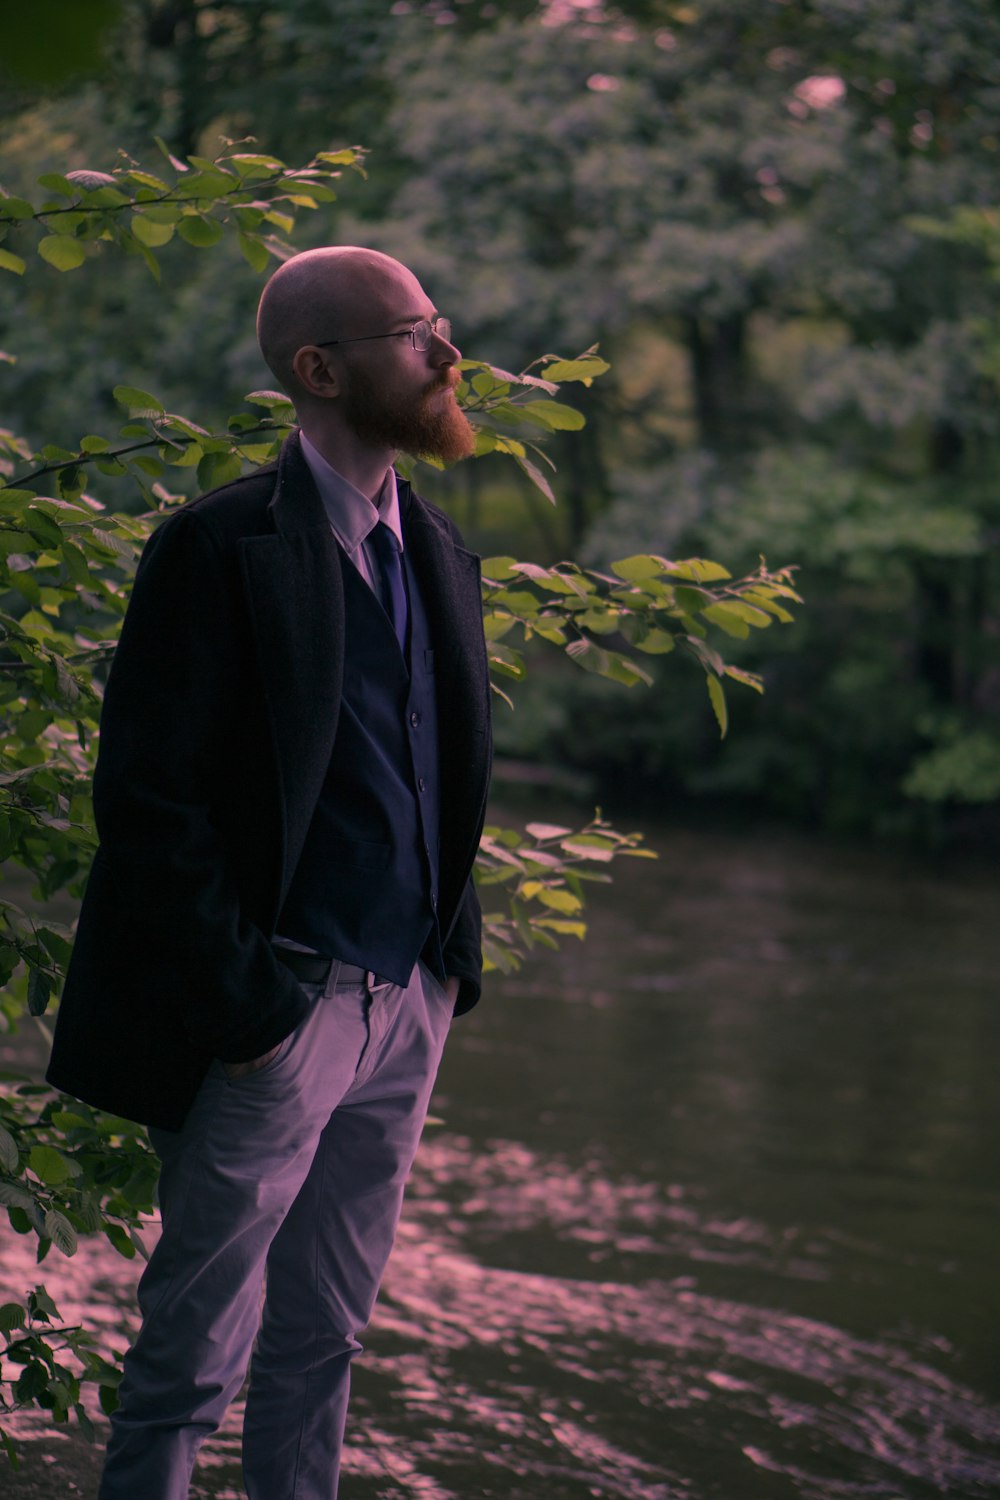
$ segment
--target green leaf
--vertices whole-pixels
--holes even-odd
[[[61,1317],[58,1308],[44,1286],[35,1286],[28,1299],[29,1308],[33,1316],[42,1318],[46,1321],[50,1322]]]
[[[560,888],[543,887],[537,891],[536,899],[542,904],[553,910],[568,914],[577,913],[582,907],[582,901],[570,891]]]
[[[161,279],[161,272],[158,260],[151,249],[128,230],[121,228],[119,232],[120,242],[127,253],[136,254],[143,260],[155,280],[159,283]]]
[[[771,616],[764,610],[739,599],[724,599],[708,608],[702,610],[703,617],[710,619],[727,630],[726,619],[732,622],[738,621],[756,628],[767,628],[772,624]]]
[[[545,365],[543,372],[545,378],[555,382],[582,381],[588,385],[595,378],[607,372],[610,368],[610,363],[596,356],[586,356],[575,360],[561,360]]]
[[[0,193],[0,217],[4,217],[19,220],[29,219],[33,217],[35,212],[33,205],[27,200],[14,196],[5,196]]]
[[[22,258],[10,252],[0,248],[0,269],[8,270],[18,275],[22,275],[26,268],[26,263]]]
[[[0,1126],[0,1167],[6,1172],[12,1174],[17,1170],[19,1155],[16,1143],[12,1135],[4,1127]]]
[[[582,940],[586,938],[587,928],[586,923],[573,921],[563,918],[542,917],[533,919],[534,926],[553,931],[561,935],[572,935]]]
[[[233,165],[241,177],[250,176],[270,175],[284,171],[285,164],[276,158],[263,155],[237,153],[225,157],[227,165]]]
[[[157,176],[141,170],[131,170],[125,175],[129,180],[139,185],[165,192],[169,192],[169,185]]]
[[[28,1164],[30,1168],[40,1180],[50,1186],[57,1186],[79,1174],[79,1168],[54,1148],[46,1145],[36,1145],[31,1148],[28,1158]]]
[[[611,570],[618,577],[629,582],[638,582],[661,577],[665,570],[672,566],[667,559],[652,554],[638,554],[611,563]]]
[[[488,658],[491,669],[495,670],[506,676],[518,681],[523,680],[526,670],[520,653],[495,641],[488,643]]]
[[[39,1016],[43,1015],[47,1007],[52,991],[52,983],[48,974],[34,966],[29,966],[29,972],[27,1002],[29,1013],[33,1016]]]
[[[551,504],[556,505],[555,496],[548,481],[535,464],[521,454],[515,454],[515,459],[519,466],[531,481],[541,492]]]
[[[223,238],[223,226],[217,221],[197,214],[183,215],[177,225],[177,233],[186,242],[197,247],[211,247]]]
[[[86,258],[86,251],[82,242],[64,235],[57,234],[47,236],[38,243],[38,252],[44,260],[60,271],[68,271],[79,267]]]
[[[534,400],[521,405],[516,408],[522,416],[550,430],[576,431],[585,427],[585,416],[574,407],[548,400]]]
[[[632,643],[637,649],[647,654],[668,654],[675,649],[675,638],[670,632],[658,627],[653,627],[636,635]]]
[[[170,223],[158,223],[141,214],[135,214],[132,218],[130,227],[136,238],[144,244],[151,247],[158,247],[164,245],[174,236],[174,225]]]
[[[242,464],[238,455],[230,451],[205,453],[197,465],[198,485],[204,490],[219,487],[239,477],[242,472]]]
[[[24,1188],[15,1184],[0,1181],[0,1205],[10,1208],[25,1209],[30,1208],[34,1201],[31,1193]]]
[[[751,688],[760,694],[764,692],[763,682],[759,675],[752,673],[727,665],[724,672],[726,676]]]
[[[25,1309],[21,1304],[9,1302],[0,1306],[0,1332],[5,1334],[24,1327],[27,1321]]]
[[[537,822],[533,822],[526,825],[526,831],[531,837],[541,841],[566,837],[572,833],[572,829],[557,825]]]
[[[723,630],[727,635],[739,639],[746,639],[749,635],[749,626],[743,619],[733,614],[727,607],[727,602],[720,602],[702,608],[700,612],[702,616]]]
[[[238,235],[239,248],[244,258],[254,271],[261,272],[266,270],[270,262],[270,255],[264,243],[256,236],[240,231]]]
[[[89,1443],[95,1443],[97,1436],[95,1428],[84,1406],[80,1402],[76,1402],[71,1404],[82,1436]]]
[[[102,528],[94,528],[90,531],[90,540],[99,547],[117,556],[132,557],[134,550],[134,544]]]
[[[517,568],[517,562],[515,558],[506,556],[497,556],[484,559],[481,564],[482,574],[485,581],[504,582],[516,576]]]
[[[24,523],[31,535],[44,546],[60,547],[63,539],[63,535],[58,523],[47,514],[35,506],[31,506],[24,515]]]
[[[38,177],[38,181],[41,186],[62,196],[73,198],[76,194],[76,189],[71,181],[65,176],[55,173],[46,173]]]
[[[711,675],[706,678],[709,697],[720,728],[720,737],[725,737],[728,725],[728,715],[725,695],[720,680],[716,677]]]
[[[27,1404],[48,1391],[49,1383],[49,1372],[45,1364],[38,1360],[32,1360],[24,1369],[14,1386],[14,1394],[18,1404]]]
[[[149,393],[138,388],[125,385],[118,385],[113,388],[113,395],[116,401],[127,409],[131,415],[165,415],[165,407],[157,398]]]
[[[110,1417],[118,1408],[120,1404],[117,1387],[109,1384],[102,1384],[99,1388],[99,1402],[103,1413]]]
[[[128,1259],[134,1258],[137,1252],[135,1247],[123,1226],[116,1222],[107,1222],[104,1227],[105,1235],[119,1254]]]
[[[689,635],[685,638],[688,646],[706,670],[710,670],[721,678],[725,671],[725,664],[717,651],[705,642],[693,636]]]
[[[244,398],[247,403],[261,406],[271,409],[292,405],[289,396],[284,392],[266,389],[251,391]]]
[[[49,927],[40,927],[37,934],[47,950],[57,963],[64,965],[68,962],[71,950],[71,943],[64,935],[53,930]]]
[[[44,1222],[45,1234],[62,1253],[68,1257],[73,1255],[78,1247],[78,1236],[73,1226],[63,1213],[56,1209],[51,1209],[46,1212]]]
[[[607,651],[586,638],[572,642],[566,649],[567,654],[579,665],[588,671],[632,687],[640,682],[650,686],[652,679],[646,671],[619,653]]]
[[[728,580],[732,575],[723,566],[710,560],[695,558],[691,558],[668,564],[668,575],[701,583]]]
[[[568,854],[603,863],[611,862],[615,858],[616,846],[614,842],[598,835],[579,835],[566,838],[561,842],[561,848]]]
[[[170,430],[194,438],[207,438],[211,435],[207,430],[191,420],[178,414],[168,413],[168,425]]]

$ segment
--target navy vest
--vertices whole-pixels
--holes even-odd
[[[405,985],[419,956],[442,982],[445,978],[437,911],[439,856],[438,724],[433,654],[425,609],[407,552],[403,555],[410,610],[409,671],[382,603],[341,550],[346,625],[344,684],[338,727],[330,765],[276,931],[286,937],[332,957],[370,969],[397,984]]]

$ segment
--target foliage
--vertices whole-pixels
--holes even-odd
[[[86,433],[70,448],[48,443],[36,451],[13,431],[0,434],[0,695],[4,732],[0,792],[0,838],[6,863],[29,875],[36,902],[80,892],[95,845],[90,788],[103,683],[143,541],[183,496],[173,488],[215,486],[274,458],[295,414],[282,392],[250,391],[243,409],[214,431],[139,386],[120,384],[113,393],[127,420],[113,433]],[[568,562],[548,568],[504,557],[485,565],[484,616],[493,673],[514,682],[524,677],[524,659],[513,640],[542,640],[590,673],[627,686],[650,678],[631,653],[652,657],[681,649],[699,662],[722,733],[727,723],[723,679],[759,688],[759,679],[728,661],[712,643],[715,631],[730,639],[790,618],[785,604],[797,598],[788,573],[759,570],[737,581],[715,562],[639,554],[600,572]],[[0,192],[0,226],[7,235],[0,268],[17,277],[77,271],[109,247],[140,258],[158,281],[158,253],[174,236],[192,249],[210,248],[232,235],[254,272],[291,252],[286,239],[297,213],[329,202],[340,169],[359,166],[357,151],[322,152],[301,170],[231,143],[217,160],[167,157],[169,173],[156,175],[128,160],[110,173],[44,174],[40,201]],[[152,1210],[156,1161],[138,1127],[11,1076],[0,1098],[0,1197],[14,1231],[37,1236],[39,1261],[53,1246],[70,1256],[81,1234],[103,1233],[122,1255],[142,1254],[141,1217]],[[638,834],[620,834],[599,816],[581,830],[531,824],[524,833],[490,828],[484,836],[477,877],[507,895],[507,909],[486,914],[486,965],[514,968],[531,946],[584,935],[583,881],[607,879],[605,867],[619,856],[647,856]],[[609,368],[594,348],[571,360],[547,354],[518,375],[465,359],[458,393],[477,431],[477,451],[512,458],[551,501],[545,437],[584,426],[581,412],[557,398],[565,384],[588,386]],[[72,1411],[89,1432],[79,1383],[97,1382],[105,1411],[111,1409],[116,1372],[79,1329],[48,1330],[57,1310],[40,1288],[0,1310],[9,1364],[23,1370],[0,1380],[6,1410],[34,1402],[63,1422]],[[23,1008],[40,1018],[71,951],[71,930],[5,899],[0,902],[0,1021],[11,1029]],[[126,493],[116,509],[89,491],[94,477]]]
[[[337,197],[331,185],[345,165],[360,170],[360,152],[356,149],[320,153],[304,168],[290,170],[274,156],[234,149],[239,143],[230,142],[222,155],[212,160],[192,155],[182,162],[159,141],[169,171],[153,173],[130,162],[109,173],[87,170],[43,174],[38,184],[47,192],[40,205],[10,194],[0,196],[0,230],[19,249],[30,232],[38,255],[59,271],[75,270],[87,260],[88,248],[111,242],[127,254],[140,256],[158,281],[161,273],[155,252],[177,235],[190,245],[206,249],[221,241],[227,225],[235,228],[241,253],[255,271],[265,271],[273,254],[284,259],[294,251],[273,229],[290,234],[298,209],[313,210]],[[0,252],[0,268],[22,275],[27,264],[21,255],[8,248]]]
[[[597,770],[602,786],[627,775],[661,797],[677,794],[738,798],[842,830],[926,834],[927,756],[934,754],[936,796],[942,807],[997,800],[981,754],[959,753],[956,745],[997,738],[988,697],[998,662],[995,636],[977,627],[977,614],[996,579],[989,521],[997,507],[988,477],[975,486],[877,472],[814,444],[764,448],[739,467],[698,452],[643,473],[621,472],[619,497],[592,532],[583,560],[599,568],[624,547],[727,554],[737,566],[754,558],[763,546],[804,559],[810,610],[795,633],[794,652],[776,637],[764,668],[766,714],[751,701],[734,706],[737,735],[723,756],[702,732],[688,702],[669,691],[662,677],[642,714],[593,685],[547,681],[544,738],[533,750]],[[944,631],[934,604],[933,589],[946,589],[951,602]],[[522,724],[530,729],[530,709],[506,730],[508,753],[523,753],[512,739]],[[583,719],[589,726],[583,761],[570,727]],[[673,501],[669,515],[656,510],[655,496],[667,493]],[[733,642],[733,661],[741,665],[743,647]]]
[[[598,813],[586,826],[575,831],[565,826],[531,822],[522,834],[512,829],[493,826],[484,827],[480,850],[478,882],[481,888],[507,887],[508,905],[506,912],[483,911],[485,963],[508,972],[517,966],[523,950],[539,944],[555,949],[561,936],[585,937],[583,881],[608,882],[611,877],[593,868],[623,856],[654,858],[653,852],[641,847],[641,835],[616,832]]]
[[[79,1326],[55,1325],[60,1312],[42,1285],[29,1292],[24,1303],[10,1302],[0,1305],[0,1330],[6,1342],[2,1358],[16,1372],[0,1383],[0,1412],[6,1413],[33,1404],[48,1412],[55,1425],[67,1423],[71,1411],[86,1439],[94,1440],[94,1426],[81,1399],[81,1387],[87,1383],[97,1385],[101,1410],[108,1416],[117,1408],[121,1370],[95,1349],[95,1336]],[[13,1465],[20,1464],[17,1450],[9,1433],[0,1426],[0,1441]],[[9,1383],[9,1393],[2,1388]]]

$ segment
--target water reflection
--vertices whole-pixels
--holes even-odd
[[[601,904],[591,941],[492,984],[487,1003],[456,1027],[433,1108],[445,1121],[425,1134],[396,1253],[356,1383],[352,1446],[343,1489],[352,1500],[563,1500],[830,1500],[1000,1497],[1000,1372],[996,1364],[995,1183],[998,940],[993,882],[970,875],[934,876],[890,861],[787,841],[765,844],[670,834],[661,866],[631,866]],[[68,1315],[96,1306],[108,1339],[120,1338],[135,1268],[90,1244],[72,1262],[46,1263],[43,1275]],[[195,1495],[238,1496],[238,1410],[205,1458]],[[37,1277],[20,1240],[5,1261],[5,1286],[30,1285]]]

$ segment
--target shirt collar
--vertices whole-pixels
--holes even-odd
[[[400,550],[404,550],[395,471],[389,467],[374,503],[337,471],[323,456],[300,429],[299,436],[302,453],[312,475],[336,538],[347,554],[353,558],[380,519],[393,532]]]

